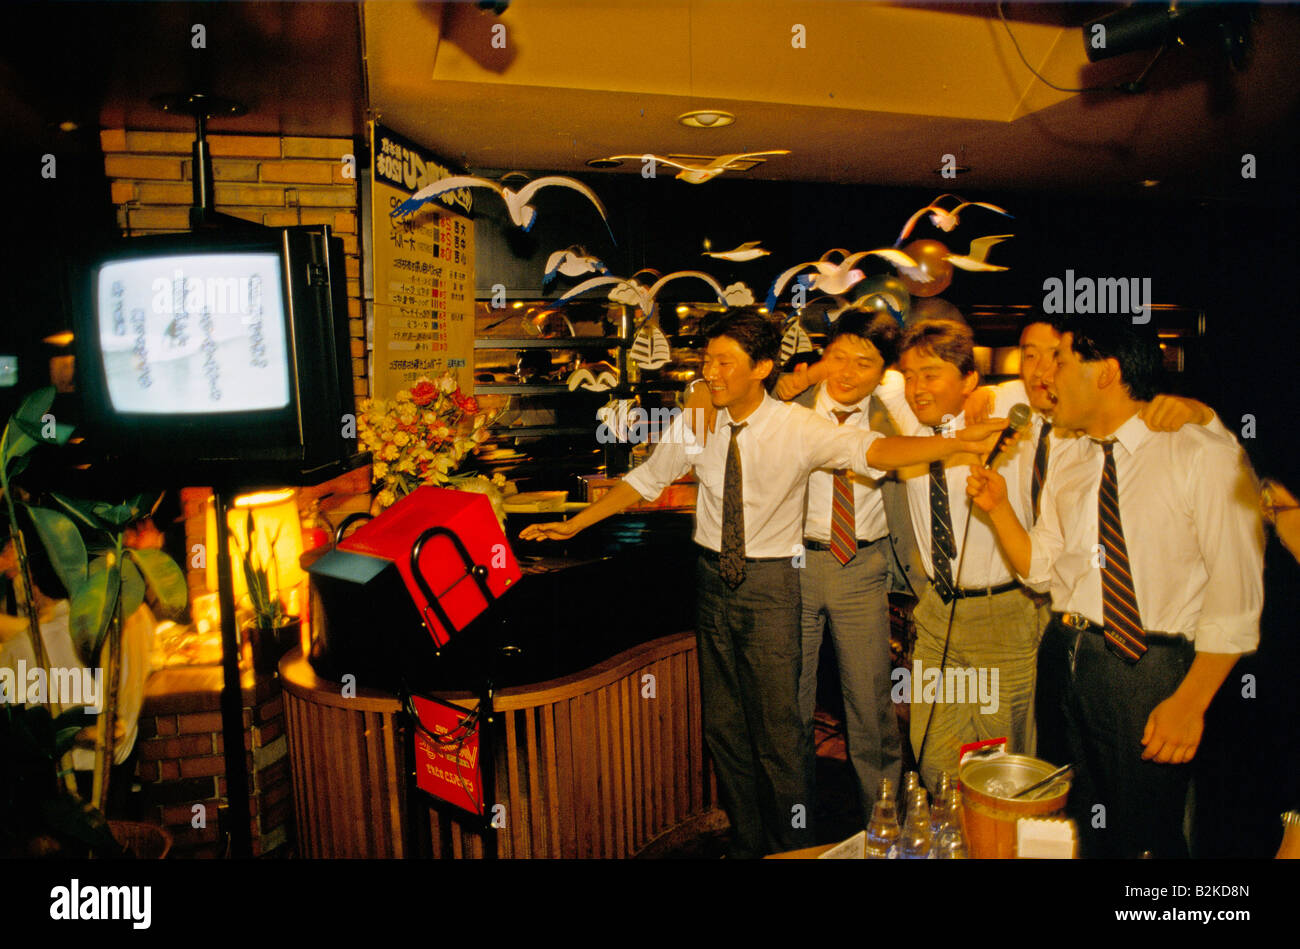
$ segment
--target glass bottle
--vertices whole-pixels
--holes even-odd
[[[918,787],[911,795],[908,801],[907,813],[899,845],[899,857],[905,859],[927,859],[930,855],[932,840],[929,809],[925,789]]]
[[[969,856],[967,844],[963,828],[963,815],[960,789],[954,786],[949,789],[946,804],[946,819],[935,840],[934,849],[934,857],[941,859],[965,859]]]
[[[1291,810],[1280,815],[1284,826],[1283,838],[1275,859],[1300,859],[1300,811]]]
[[[894,786],[889,779],[885,777],[881,782],[871,817],[867,827],[865,854],[868,859],[880,859],[897,857],[897,846],[901,833],[898,820]]]
[[[931,808],[931,826],[932,838],[937,840],[938,835],[948,818],[949,796],[952,788],[952,783],[949,774],[945,772],[941,776],[938,787],[933,794]]]
[[[899,797],[899,803],[900,811],[899,816],[900,824],[905,820],[907,808],[913,794],[920,786],[920,777],[917,771],[909,771],[904,774],[904,782],[901,795]]]

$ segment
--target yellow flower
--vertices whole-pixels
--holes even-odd
[[[410,390],[404,389],[398,391],[395,398],[399,402],[409,402],[411,398]]]
[[[384,479],[388,473],[388,463],[381,461],[373,463],[372,475],[372,479],[376,481]]]
[[[390,489],[385,489],[380,491],[377,497],[380,506],[384,508],[388,507],[395,503],[396,499],[396,495],[394,491]]]
[[[392,461],[396,460],[399,455],[398,449],[395,445],[389,444],[382,451],[381,456],[383,460]]]
[[[393,442],[398,446],[405,447],[410,443],[411,439],[409,434],[404,431],[399,431],[394,436]]]
[[[397,462],[395,467],[397,471],[410,474],[415,474],[415,464],[412,458],[404,458]]]

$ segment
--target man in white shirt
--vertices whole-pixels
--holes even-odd
[[[1031,584],[1050,587],[1053,613],[1051,632],[1068,643],[1062,663],[1067,736],[1076,773],[1068,805],[1082,835],[1085,856],[1186,856],[1182,825],[1191,761],[1201,740],[1204,712],[1241,654],[1256,649],[1262,598],[1262,531],[1252,474],[1235,439],[1205,426],[1186,426],[1175,432],[1151,432],[1138,413],[1153,396],[1161,358],[1156,341],[1119,317],[1107,316],[1071,320],[1045,382],[1055,400],[1054,425],[1087,436],[1064,441],[1051,458],[1038,522],[1026,532],[999,474],[978,468],[969,477],[968,493],[989,516],[1018,575]]]
[[[568,521],[531,525],[519,535],[525,540],[564,539],[643,498],[649,500],[693,467],[698,481],[695,538],[701,549],[698,565],[697,634],[705,739],[714,762],[721,798],[732,827],[731,855],[746,858],[812,844],[808,737],[799,714],[798,688],[801,665],[799,563],[802,546],[804,505],[808,475],[817,468],[849,468],[860,476],[880,478],[884,469],[990,448],[1001,423],[977,425],[953,438],[890,438],[869,430],[834,424],[798,406],[779,403],[766,393],[779,351],[780,335],[772,321],[754,312],[732,311],[710,331],[703,374],[718,412],[718,432],[699,449],[683,415],[674,421],[648,461],[630,473],[604,497]]]
[[[1054,431],[1051,423],[1055,402],[1044,381],[1055,359],[1065,319],[1035,311],[1030,313],[1019,338],[1019,379],[995,386],[988,414],[1006,417],[1016,403],[1026,403],[1032,410],[1030,422],[1021,439],[1009,451],[1004,470],[1013,473],[1008,490],[1021,493],[1017,509],[1027,512],[1026,529],[1037,521],[1052,451],[1059,450],[1063,438],[1074,438],[1075,434]],[[1054,633],[1049,635],[1049,597],[1045,594],[1031,594],[1039,606],[1040,638],[1034,692],[1034,716],[1026,751],[1057,765],[1069,762],[1064,715],[1059,704],[1065,686],[1057,674],[1064,666],[1066,639]],[[1210,408],[1193,399],[1161,394],[1145,404],[1139,415],[1153,431],[1175,431],[1185,424],[1203,424],[1226,435],[1227,431]]]
[[[930,581],[912,612],[916,630],[912,672],[901,697],[911,701],[910,738],[925,785],[936,788],[943,772],[956,776],[960,747],[969,742],[1007,736],[1012,750],[1023,753],[1032,749],[1032,692],[1040,624],[1035,603],[1015,578],[984,514],[972,511],[963,495],[970,464],[980,464],[983,457],[953,456],[946,463],[898,471],[906,487],[919,552]],[[922,320],[907,328],[899,348],[908,412],[900,412],[903,434],[946,433],[964,424],[964,406],[977,384],[971,328],[951,320]]]

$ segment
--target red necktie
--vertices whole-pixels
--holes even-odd
[[[833,555],[842,565],[846,565],[857,553],[855,504],[852,481],[848,469],[839,469],[834,473],[833,480],[831,534],[830,548]],[[833,413],[841,425],[859,410],[845,411],[834,410]]]

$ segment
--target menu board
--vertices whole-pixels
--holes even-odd
[[[471,192],[467,188],[445,194],[413,214],[397,218],[391,216],[392,209],[424,187],[454,173],[410,141],[376,124],[372,124],[372,181],[371,200],[374,303],[373,396],[388,399],[423,375],[434,379],[450,368],[464,391],[472,391],[474,328],[474,250],[473,221],[463,215],[471,210]]]

